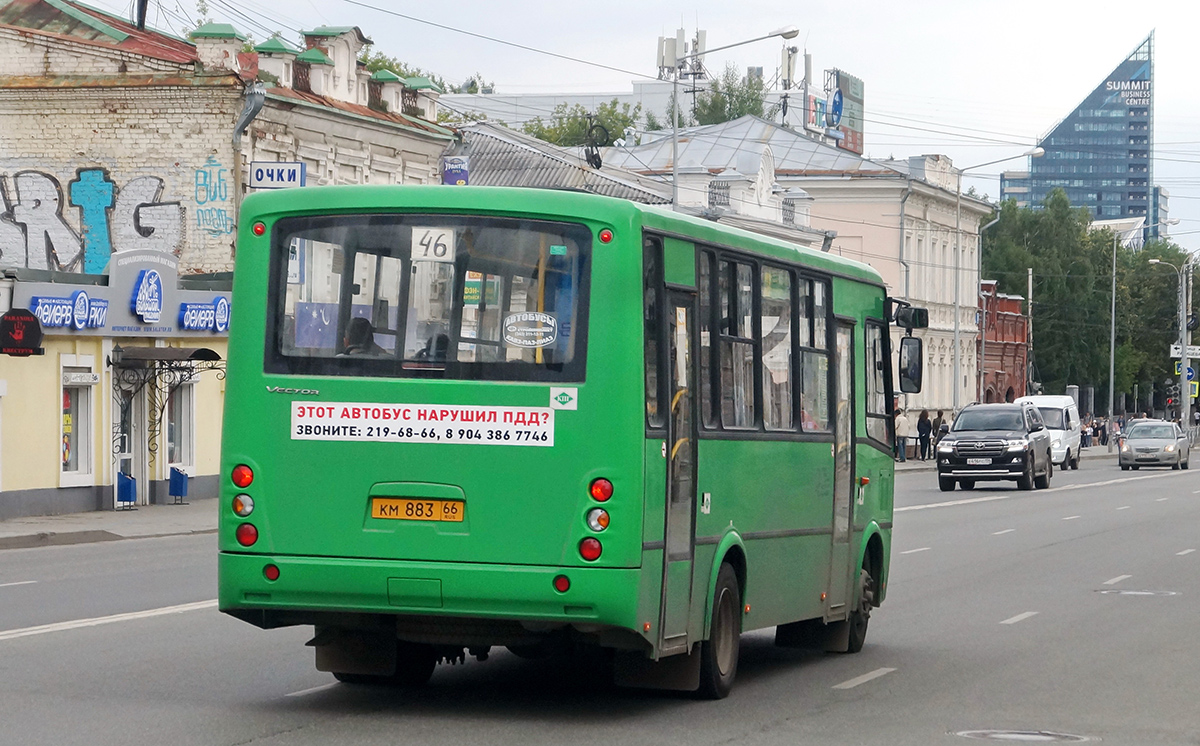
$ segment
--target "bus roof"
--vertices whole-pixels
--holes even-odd
[[[779,239],[676,212],[667,208],[578,191],[513,187],[454,187],[439,185],[341,185],[281,189],[248,194],[243,204],[243,216],[276,212],[322,214],[333,212],[361,212],[374,209],[461,210],[480,212],[480,199],[489,202],[485,212],[522,215],[596,215],[603,211],[611,211],[614,222],[640,222],[644,227],[694,238],[699,241],[721,245],[744,246],[749,243],[753,249],[777,258],[802,262],[812,267],[884,287],[881,275],[869,265]]]

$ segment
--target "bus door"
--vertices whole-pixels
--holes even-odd
[[[665,372],[670,382],[667,388],[669,408],[667,423],[666,455],[667,459],[665,541],[662,600],[660,610],[660,651],[664,654],[686,651],[688,647],[687,626],[691,602],[696,484],[696,424],[694,420],[695,378],[691,345],[696,325],[695,294],[669,289],[664,317],[667,329],[668,368]]]
[[[854,428],[855,394],[854,390],[853,329],[853,324],[839,321],[836,327],[835,358],[836,389],[835,394],[834,489],[830,573],[825,613],[828,620],[845,618],[847,600],[854,573],[850,542],[851,515],[854,491],[853,478]]]

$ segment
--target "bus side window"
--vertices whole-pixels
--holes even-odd
[[[801,346],[809,348],[801,350],[801,427],[806,432],[827,432],[831,431],[830,410],[830,368],[827,332],[828,328],[828,286],[824,281],[801,280],[800,308],[802,316],[808,308],[812,316],[801,320]],[[813,326],[811,336],[805,339],[809,320]]]
[[[761,299],[760,304],[762,383],[764,428],[777,431],[793,429],[793,374],[792,347],[793,327],[791,318],[792,300],[792,274],[785,269],[763,266],[761,270]]]
[[[645,378],[646,422],[648,427],[656,429],[665,427],[665,413],[660,406],[659,375],[660,356],[659,351],[659,337],[661,325],[662,261],[662,247],[660,239],[648,238],[644,242],[644,338]]]
[[[720,266],[720,282],[722,321],[720,349],[721,385],[721,420],[725,429],[742,429],[753,428],[757,425],[754,408],[755,342],[753,336],[753,301],[754,295],[753,268],[750,264],[721,261]]]
[[[713,275],[712,268],[714,257],[713,252],[701,250],[699,257],[699,296],[700,308],[699,312],[700,334],[700,391],[702,422],[705,428],[716,428],[718,425],[713,404],[712,342],[713,288]]]
[[[886,357],[884,353],[884,326],[879,322],[868,320],[865,326],[866,342],[865,368],[866,396],[866,427],[868,437],[890,446],[886,394],[884,378],[886,369]]]

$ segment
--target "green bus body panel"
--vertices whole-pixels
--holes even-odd
[[[664,265],[664,281],[670,285],[677,285],[692,288],[696,287],[696,259],[694,243],[669,237],[663,241]]]
[[[666,465],[660,440],[645,435],[642,233],[663,234],[666,282],[695,287],[695,243],[749,251],[832,274],[834,312],[855,318],[856,474],[871,478],[853,517],[852,551],[861,559],[872,536],[881,536],[886,580],[892,513],[891,457],[865,442],[864,319],[883,318],[884,289],[879,275],[867,265],[658,208],[585,194],[529,189],[432,187],[323,187],[255,193],[245,198],[239,230],[225,403],[218,569],[221,608],[431,614],[599,623],[634,630],[652,648],[657,639],[662,589]],[[554,384],[578,388],[578,409],[555,411],[554,447],[417,444],[291,440],[292,406],[330,402],[548,407],[549,383],[275,375],[263,372],[269,253],[273,224],[281,217],[361,212],[492,215],[582,223],[596,236],[603,227],[613,231],[612,243],[592,242],[586,381]],[[706,433],[698,443],[696,536],[688,626],[693,642],[707,636],[712,595],[719,564],[729,551],[741,551],[747,563],[745,630],[822,615],[821,593],[827,583],[833,491],[832,438],[779,440],[725,439]],[[372,496],[463,499],[462,523],[374,519],[369,511]],[[585,524],[590,481],[602,475],[614,484],[609,529],[594,535]],[[604,554],[595,563],[581,560],[577,544],[588,535],[601,539]],[[236,464],[248,464],[256,475],[250,488],[239,491],[227,478]],[[253,496],[256,507],[249,519],[237,518],[228,507],[241,491]],[[238,523],[254,522],[261,538],[249,549],[233,538]],[[550,582],[560,572],[572,580],[569,593],[557,593]],[[268,393],[270,387],[317,390],[319,395]],[[266,581],[262,568],[269,561],[281,569],[279,581]],[[699,511],[705,493],[711,493],[711,513]],[[256,237],[251,227],[260,221],[268,230]]]

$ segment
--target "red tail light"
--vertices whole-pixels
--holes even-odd
[[[240,545],[248,547],[254,544],[257,540],[258,536],[258,532],[255,526],[249,523],[242,523],[237,528],[235,532],[235,536]]]
[[[602,502],[607,501],[613,494],[613,486],[611,482],[604,478],[599,478],[592,481],[590,485],[590,493],[593,499]]]
[[[566,575],[559,575],[554,578],[553,583],[554,589],[561,593],[564,593],[568,591],[570,587],[570,582]]]
[[[231,478],[234,484],[241,489],[247,488],[253,482],[254,476],[252,469],[244,464],[241,464],[234,467],[232,471]]]
[[[585,538],[580,542],[579,547],[580,554],[586,561],[593,561],[599,558],[602,553],[602,547],[600,542],[593,538]]]
[[[269,564],[264,567],[264,575],[268,581],[277,581],[280,576],[280,569],[275,565]]]
[[[255,236],[261,236],[265,234],[266,230],[265,224],[261,222],[256,222],[252,227],[252,231]]]

